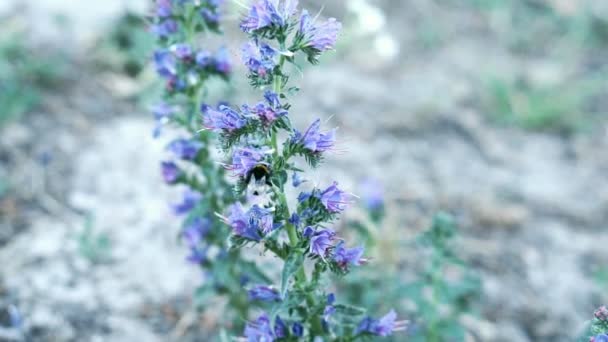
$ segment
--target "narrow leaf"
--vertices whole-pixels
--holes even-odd
[[[281,284],[281,296],[284,297],[287,289],[288,283],[290,279],[299,269],[302,265],[303,261],[303,254],[298,251],[294,251],[289,255],[285,261],[282,273]]]

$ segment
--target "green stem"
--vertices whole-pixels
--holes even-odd
[[[299,244],[299,239],[294,225],[288,222],[286,225],[286,229],[288,236],[290,245],[295,248]],[[304,288],[308,283],[308,282],[303,262],[295,276],[296,281],[295,286],[299,288]],[[285,208],[285,216],[288,220],[291,216],[285,193],[276,187],[274,187],[274,190],[282,207]],[[312,332],[315,334],[322,334],[323,330],[320,318],[316,317],[311,317]],[[282,77],[275,75],[273,82],[273,91],[279,95],[282,93],[283,83]],[[272,131],[270,142],[273,149],[273,155],[276,159],[279,155],[277,139],[277,133]],[[307,291],[306,300],[307,304],[310,308],[314,308],[316,304],[315,298],[312,293]],[[285,62],[285,58],[282,54],[279,61],[279,70],[281,70]],[[281,42],[281,50],[284,50],[284,44]]]

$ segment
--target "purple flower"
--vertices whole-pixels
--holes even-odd
[[[331,230],[326,229],[322,229],[314,233],[311,238],[310,243],[310,253],[323,257],[326,255],[328,248],[332,246],[331,244],[335,236],[335,232]]]
[[[156,122],[155,127],[153,131],[153,135],[156,139],[160,135],[162,126],[168,122],[175,112],[175,108],[171,106],[165,102],[161,102],[161,103],[157,105],[152,108],[152,112],[154,116]]]
[[[178,26],[177,22],[171,19],[167,19],[158,24],[152,26],[151,29],[152,33],[161,38],[166,38],[173,34],[177,32],[178,28]]]
[[[310,192],[301,192],[298,196],[298,202],[301,203],[309,199],[312,195]]]
[[[240,27],[244,32],[251,33],[257,30],[274,25],[281,27],[287,24],[287,22],[292,15],[296,12],[298,1],[296,0],[259,0],[252,5],[248,14],[242,21]]]
[[[288,220],[288,222],[297,227],[300,225],[300,216],[296,213],[292,213],[291,217]]]
[[[154,52],[154,59],[156,70],[160,76],[166,79],[174,79],[177,74],[177,69],[175,57],[167,50],[158,50]]]
[[[248,342],[273,342],[275,338],[274,335],[269,318],[264,312],[253,322],[247,323],[244,332],[245,337],[246,337]]]
[[[185,160],[194,160],[198,154],[203,145],[200,141],[180,138],[182,139],[177,139],[173,141],[168,145],[168,149],[173,153],[179,158]]]
[[[273,213],[268,209],[263,208],[255,204],[249,211],[249,222],[250,226],[260,231],[265,235],[273,231],[276,227],[273,222]]]
[[[594,317],[601,321],[608,321],[608,309],[606,306],[602,305],[594,312]]]
[[[230,57],[228,49],[224,47],[222,47],[216,52],[215,57],[215,67],[216,69],[220,74],[227,75],[231,72],[232,68],[230,60]]]
[[[181,174],[181,171],[175,163],[170,161],[164,161],[166,162],[161,162],[161,173],[164,180],[167,184],[175,184]]]
[[[342,240],[336,247],[333,254],[333,260],[343,269],[348,267],[349,265],[358,266],[363,262],[362,258],[364,251],[364,247],[361,246],[348,249],[344,247],[344,243]]]
[[[381,318],[377,320],[367,317],[360,322],[356,331],[358,333],[370,333],[379,336],[385,337],[391,335],[394,331],[403,330],[407,322],[403,321],[397,322],[396,320],[397,316],[395,311],[391,309],[391,311]]]
[[[277,94],[271,91],[267,90],[264,95],[266,103],[262,102],[258,103],[251,111],[247,106],[247,110],[251,112],[255,115],[259,117],[263,122],[267,124],[273,122],[279,118],[287,115],[289,113],[283,108],[282,108]]]
[[[608,342],[608,334],[600,334],[595,336],[590,339],[590,342]]]
[[[303,335],[304,330],[303,325],[297,322],[294,322],[292,326],[292,332],[295,337],[302,337]]]
[[[298,172],[294,172],[292,175],[292,183],[293,187],[298,187],[303,183],[307,181],[303,179],[302,179]]]
[[[248,290],[248,295],[250,300],[271,301],[278,301],[281,299],[278,291],[272,287],[261,285],[256,285]]]
[[[156,13],[158,17],[164,18],[168,17],[172,15],[172,9],[171,0],[157,0],[156,5]]]
[[[208,51],[204,50],[202,50],[196,53],[195,59],[196,63],[201,67],[206,67],[212,64],[213,60],[211,55]]]
[[[208,23],[213,24],[217,24],[219,21],[220,17],[219,13],[215,10],[212,10],[208,8],[204,8],[200,10],[200,14],[203,19]]]
[[[189,246],[193,246],[198,245],[202,238],[207,235],[211,227],[211,222],[208,218],[196,217],[185,227],[183,232],[183,236],[185,240]]]
[[[324,152],[330,149],[334,146],[335,140],[335,133],[336,129],[323,133],[320,132],[320,119],[316,119],[311,125],[300,139],[301,142],[304,146],[306,148],[313,152]]]
[[[245,213],[241,205],[238,203],[231,207],[231,211],[230,216],[226,219],[226,223],[232,227],[234,234],[255,241],[261,241],[262,233],[264,236],[278,227],[273,223],[273,213],[269,210],[255,205]]]
[[[340,212],[346,209],[347,204],[350,203],[351,195],[350,195],[338,188],[338,184],[339,183],[335,182],[320,194],[320,199],[322,203],[329,212],[334,213]]]
[[[361,190],[363,195],[364,203],[368,210],[380,210],[384,205],[384,197],[383,188],[382,184],[378,181],[374,179],[369,178],[364,181],[361,185]]]
[[[256,229],[258,228],[251,225],[250,226],[249,213],[244,211],[243,207],[239,202],[230,207],[230,213],[229,217],[225,220],[228,225],[232,228],[234,234],[254,241],[260,241],[261,239],[260,232]]]
[[[187,259],[189,262],[198,264],[205,260],[207,252],[207,248],[202,248],[200,244],[203,238],[208,232],[210,228],[211,223],[209,219],[197,217],[189,224],[185,228],[182,233],[182,236],[184,241],[190,249],[190,253]]]
[[[189,189],[184,193],[183,198],[181,203],[175,204],[172,207],[175,214],[178,215],[185,214],[195,208],[202,198],[202,194],[198,192]]]
[[[274,49],[267,44],[263,43],[259,48],[255,43],[249,42],[244,44],[241,50],[242,52],[242,61],[248,68],[251,73],[263,78],[270,74],[276,65],[275,59],[274,59],[277,53]]]
[[[237,112],[228,106],[220,105],[218,110],[206,105],[204,105],[202,109],[203,113],[203,124],[205,128],[217,131],[224,130],[230,132],[243,127],[246,123],[246,120]]]
[[[259,149],[251,148],[239,148],[234,151],[232,159],[232,164],[227,166],[227,170],[228,169],[233,171],[234,175],[239,176],[245,177],[250,170],[257,165],[261,163],[268,151]]]
[[[178,58],[182,60],[187,60],[192,58],[193,57],[193,53],[192,49],[188,44],[182,43],[176,43],[178,44],[174,44],[169,48],[172,53]]]
[[[288,330],[288,328],[280,317],[281,316],[277,316],[275,320],[275,324],[274,329],[275,337],[279,339],[286,337],[286,334]]]
[[[302,43],[304,47],[311,47],[320,52],[332,49],[335,47],[337,36],[343,25],[334,18],[329,18],[326,22],[320,23],[316,25],[312,22],[308,11],[303,10],[300,20],[300,27],[298,33],[298,35],[302,37],[303,41]]]

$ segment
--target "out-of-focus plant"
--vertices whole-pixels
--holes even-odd
[[[40,49],[34,49],[28,45],[27,32],[16,25],[10,20],[0,20],[3,27],[3,33],[0,39],[0,126],[9,120],[14,119],[38,106],[42,92],[58,84],[64,77],[66,69],[65,58],[57,51],[44,52]]]
[[[608,308],[602,304],[594,313],[594,317],[590,325],[589,329],[588,342],[608,342]],[[581,342],[586,340],[582,339]]]
[[[441,213],[436,215],[430,228],[417,237],[414,248],[416,255],[424,255],[424,263],[412,274],[406,275],[396,260],[389,261],[393,250],[413,247],[409,241],[383,241],[382,230],[386,224],[382,221],[384,211],[384,207],[379,184],[374,181],[365,181],[363,188],[362,197],[371,220],[352,220],[348,225],[357,228],[357,232],[370,240],[369,245],[376,249],[376,253],[385,266],[381,270],[373,269],[355,273],[352,278],[344,279],[340,287],[347,297],[360,305],[366,305],[377,309],[384,307],[388,303],[394,303],[406,298],[412,302],[409,306],[409,314],[416,318],[408,332],[410,341],[464,341],[466,331],[459,321],[462,315],[472,311],[471,304],[480,294],[480,280],[455,253],[453,240],[457,233],[455,222],[449,214]],[[370,287],[376,291],[368,291]]]
[[[106,234],[94,232],[94,219],[92,215],[88,215],[85,219],[84,226],[82,230],[76,237],[79,252],[81,255],[92,263],[100,263],[106,261],[108,259],[111,246],[109,238]]]
[[[137,77],[141,72],[145,65],[144,61],[152,52],[154,48],[154,38],[150,36],[149,32],[146,28],[147,24],[144,18],[131,12],[127,12],[119,17],[112,25],[108,32],[104,35],[97,51],[98,54],[97,59],[101,65],[118,68],[122,72],[131,77]]]
[[[494,78],[486,83],[485,92],[483,96],[484,104],[484,110],[488,112],[492,118],[501,123],[511,124],[533,130],[547,130],[570,133],[588,126],[595,118],[593,108],[588,104],[601,93],[602,79],[586,79],[570,82],[562,85],[548,86],[535,86],[521,79],[513,81],[498,78]]]
[[[466,264],[457,256],[452,245],[452,241],[457,232],[456,226],[452,217],[444,213],[439,213],[434,218],[431,227],[419,237],[420,244],[428,251],[427,264],[419,275],[418,281],[408,285],[411,291],[407,291],[416,304],[416,310],[421,320],[420,324],[413,340],[430,341],[459,341],[464,340],[465,330],[459,323],[459,319],[462,314],[470,311],[472,301],[479,295],[480,285],[480,279],[468,269]]]
[[[254,263],[242,259],[238,250],[228,248],[229,227],[215,217],[215,213],[224,212],[227,205],[234,202],[236,198],[231,185],[226,181],[224,169],[212,159],[214,133],[208,130],[200,130],[201,125],[200,108],[208,108],[203,103],[208,92],[209,81],[216,78],[228,81],[232,68],[227,49],[222,47],[213,53],[201,38],[205,35],[220,33],[220,0],[188,1],[157,0],[151,30],[157,39],[157,48],[153,55],[154,66],[165,86],[161,102],[152,108],[156,123],[153,134],[157,138],[166,124],[181,129],[181,136],[169,143],[167,148],[173,158],[160,163],[163,180],[169,185],[186,187],[182,201],[172,206],[174,213],[184,217],[181,236],[190,251],[188,261],[200,267],[204,274],[204,283],[196,290],[195,301],[201,309],[209,309],[209,300],[219,295],[228,299],[227,311],[222,314],[226,329],[240,329],[247,318],[250,305],[243,287],[251,282],[256,283],[269,281],[267,277]]]
[[[264,90],[264,99],[255,105],[204,107],[204,127],[219,134],[219,146],[227,160],[223,165],[236,179],[236,196],[245,200],[232,205],[221,218],[232,229],[230,250],[240,250],[248,246],[259,248],[263,254],[271,254],[284,263],[278,280],[268,280],[247,286],[249,299],[262,305],[265,310],[254,320],[248,322],[243,333],[248,341],[351,341],[362,337],[386,336],[404,328],[406,322],[398,321],[394,310],[378,320],[365,315],[365,309],[341,303],[334,294],[327,291],[325,285],[328,273],[346,275],[351,269],[366,263],[363,247],[347,247],[346,243],[331,227],[354,198],[335,182],[323,188],[312,186],[300,192],[296,199],[289,200],[285,192],[291,173],[291,185],[296,188],[304,187],[305,167],[316,168],[322,161],[325,153],[335,149],[335,130],[321,131],[321,122],[318,118],[303,133],[293,126],[290,119],[290,98],[298,92],[298,88],[290,84],[289,64],[300,70],[297,64],[300,56],[312,64],[317,64],[319,55],[334,48],[341,24],[333,18],[322,21],[304,10],[297,16],[297,0],[257,0],[246,8],[247,13],[239,26],[251,39],[242,47],[242,59],[248,70],[248,77],[253,88]]]

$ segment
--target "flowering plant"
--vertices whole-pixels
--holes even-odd
[[[590,330],[593,335],[589,340],[589,342],[608,342],[608,308],[603,305],[597,309],[594,313],[594,318],[592,321]]]
[[[164,124],[171,122],[186,129],[190,137],[176,139],[167,146],[174,158],[161,164],[161,172],[166,184],[188,186],[182,202],[173,206],[175,214],[186,215],[182,237],[191,250],[188,260],[201,266],[209,277],[198,292],[226,294],[230,307],[236,308],[241,322],[248,319],[248,308],[254,304],[264,311],[245,325],[243,333],[249,341],[300,340],[332,340],[347,341],[366,336],[386,336],[405,328],[405,321],[398,321],[395,310],[377,319],[365,315],[365,309],[341,303],[331,292],[324,289],[328,272],[345,276],[351,268],[366,264],[363,247],[351,247],[330,227],[355,198],[335,182],[301,191],[297,198],[289,201],[285,192],[291,173],[291,185],[297,189],[305,182],[303,165],[299,165],[298,158],[303,158],[309,167],[319,167],[325,153],[335,149],[336,130],[322,130],[319,118],[303,131],[298,130],[291,124],[289,97],[297,92],[297,88],[289,85],[290,76],[286,69],[286,63],[296,65],[298,55],[315,65],[321,54],[334,48],[342,24],[333,18],[323,21],[312,18],[306,10],[297,15],[297,0],[257,0],[249,8],[239,27],[251,38],[242,48],[242,59],[252,86],[263,90],[263,100],[254,105],[243,105],[237,108],[224,103],[214,107],[203,103],[206,81],[213,76],[227,79],[232,69],[225,48],[213,53],[195,48],[195,34],[202,32],[219,32],[219,1],[157,0],[153,31],[157,35],[160,48],[153,54],[156,70],[165,83],[164,101],[153,109],[157,122],[153,135],[158,136]],[[275,256],[284,263],[276,284],[253,262],[246,260],[240,252],[247,246],[256,246]],[[227,160],[221,164],[214,162],[210,149],[215,140]],[[225,177],[226,172],[236,179],[234,188]],[[238,329],[238,317],[231,326]],[[195,115],[199,108],[203,115]]]
[[[222,212],[227,205],[236,201],[231,186],[226,180],[224,169],[211,158],[213,135],[211,131],[200,131],[200,117],[199,112],[208,89],[208,80],[215,77],[228,81],[232,68],[226,47],[213,52],[197,47],[199,33],[220,33],[220,0],[195,1],[179,0],[156,0],[151,30],[157,38],[158,49],[154,52],[153,61],[157,72],[164,82],[163,100],[152,109],[156,122],[153,134],[157,138],[166,124],[181,128],[182,136],[170,142],[166,147],[172,158],[161,163],[161,174],[167,184],[185,187],[183,198],[180,203],[172,204],[174,214],[185,217],[181,234],[182,240],[190,250],[187,260],[201,268],[205,275],[205,282],[196,292],[197,304],[205,304],[207,298],[223,295],[228,299],[227,308],[234,308],[235,318],[227,320],[229,328],[241,328],[243,318],[248,316],[249,302],[242,286],[249,281],[260,282],[268,280],[267,276],[253,263],[243,259],[237,249],[228,250],[229,228],[215,218],[214,212]]]
[[[242,249],[247,246],[257,246],[265,253],[274,254],[283,264],[278,284],[272,284],[268,281],[246,286],[250,301],[259,303],[265,310],[245,327],[244,334],[249,341],[297,340],[334,340],[347,341],[366,336],[386,336],[405,328],[405,321],[397,321],[397,313],[393,311],[378,319],[366,316],[364,309],[338,302],[334,294],[324,289],[326,273],[347,274],[350,269],[367,263],[363,247],[350,247],[331,227],[355,197],[343,190],[337,182],[300,191],[296,199],[289,201],[285,192],[291,174],[291,186],[299,189],[303,181],[304,167],[297,158],[303,158],[308,166],[314,168],[319,167],[325,153],[335,149],[336,130],[323,130],[319,119],[313,121],[305,131],[300,131],[293,126],[289,117],[289,97],[297,92],[297,88],[289,85],[290,76],[286,69],[286,63],[296,64],[298,55],[302,55],[314,65],[322,53],[334,48],[341,24],[333,18],[323,21],[313,19],[305,9],[297,16],[297,0],[259,0],[253,2],[240,24],[241,30],[248,34],[249,40],[242,48],[242,60],[248,70],[248,77],[252,86],[264,90],[263,100],[254,105],[243,105],[238,108],[222,105],[217,108],[203,105],[203,128],[218,134],[220,148],[227,160],[222,165],[236,180],[235,194],[245,198],[244,203],[238,202],[217,216],[232,230],[230,239],[231,251]]]

